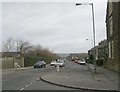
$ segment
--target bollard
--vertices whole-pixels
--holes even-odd
[[[57,69],[56,67],[58,73],[59,71],[59,64],[57,64]]]

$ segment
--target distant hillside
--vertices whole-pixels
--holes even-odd
[[[69,53],[54,53],[57,55],[61,57],[67,57],[71,54]]]
[[[85,57],[89,54],[87,53],[54,53],[57,55],[64,58],[65,57],[69,57],[67,56],[71,57],[74,56],[74,57],[78,56],[79,57]]]

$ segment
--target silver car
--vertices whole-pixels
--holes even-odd
[[[79,61],[79,64],[82,65],[86,65],[86,61],[83,59]]]

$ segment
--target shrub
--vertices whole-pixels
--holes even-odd
[[[96,65],[99,66],[103,66],[103,61],[105,60],[102,59],[98,59],[100,60],[96,60]]]
[[[25,56],[24,61],[24,65],[25,67],[29,66],[33,66],[38,60],[42,60],[46,62],[47,64],[50,63],[53,58],[49,57],[44,57],[46,56],[42,57],[44,56],[41,57],[35,56]]]
[[[88,60],[88,63],[93,64],[94,64],[93,60]]]

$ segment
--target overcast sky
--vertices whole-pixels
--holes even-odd
[[[2,4],[2,39],[5,40],[10,37],[14,38],[15,39],[21,39],[30,41],[31,43],[36,45],[39,44],[44,47],[48,48],[52,51],[62,53],[67,53],[76,52],[80,53],[85,52],[92,47],[92,41],[90,40],[85,40],[88,39],[93,39],[92,26],[92,18],[91,5],[89,5],[75,6],[75,2],[15,2],[5,2],[3,3]],[[106,2],[95,2],[94,4],[95,16],[95,20],[96,40],[96,45],[102,40],[106,38],[106,28],[105,24],[106,10]]]

